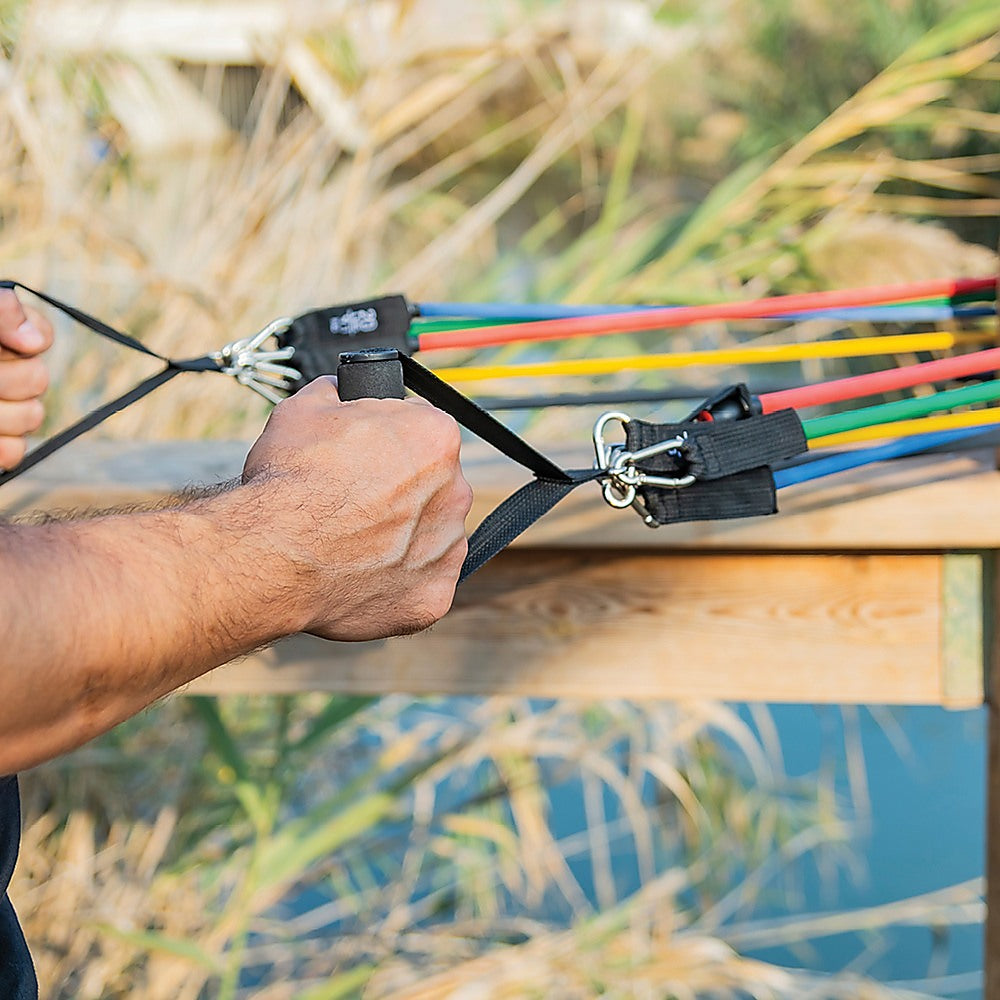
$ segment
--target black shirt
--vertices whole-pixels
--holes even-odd
[[[37,1000],[38,988],[33,966],[19,923],[7,895],[7,890],[17,858],[20,838],[20,806],[16,777],[0,777],[0,996],[5,1000]]]

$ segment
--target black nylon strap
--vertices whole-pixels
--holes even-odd
[[[450,415],[460,424],[486,441],[508,457],[532,471],[536,476],[559,482],[571,482],[570,475],[472,401],[411,358],[401,353],[399,357],[403,367],[404,381],[407,387]]]
[[[505,547],[577,486],[602,474],[597,470],[566,471],[550,460],[476,404],[407,355],[399,351],[398,357],[406,387],[450,415],[460,424],[535,474],[536,478],[507,498],[482,522],[469,539],[469,550],[460,575],[461,582]]]
[[[102,422],[109,417],[142,398],[180,373],[182,369],[176,368],[165,368],[117,398],[99,407],[62,431],[54,435],[29,452],[15,469],[0,473],[0,486],[20,475],[59,449]]]
[[[11,289],[21,288],[69,316],[86,327],[99,334],[120,344],[163,361],[168,360],[129,335],[115,329],[96,318],[68,304],[15,280],[0,280],[0,288]]]
[[[793,410],[763,416],[755,415],[737,420],[653,424],[635,420],[628,422],[626,447],[632,452],[683,435],[686,439],[684,449],[655,455],[637,465],[640,471],[673,477],[695,474],[697,482],[685,488],[641,487],[637,493],[658,523],[754,516],[777,512],[776,497],[770,463],[802,452],[808,447],[801,424]],[[399,354],[405,385],[505,454],[533,472],[537,477],[503,501],[474,531],[459,579],[464,580],[510,543],[580,484],[605,477],[604,470],[563,470],[473,402],[406,355]]]
[[[0,279],[0,289],[23,289],[60,311],[94,332],[123,346],[164,362],[165,366],[161,371],[146,379],[115,399],[98,407],[73,424],[49,438],[28,453],[15,469],[0,472],[0,486],[22,474],[57,450],[98,425],[111,416],[147,395],[183,371],[220,371],[219,364],[208,355],[186,360],[174,360],[159,354],[129,335],[117,330],[100,320],[68,304],[15,280]]]
[[[580,470],[567,473],[567,480],[556,481],[538,478],[528,483],[506,499],[488,515],[473,533],[468,542],[468,553],[460,574],[460,583],[506,547],[527,528],[549,511],[561,500],[580,484],[597,479],[602,473],[598,470]]]

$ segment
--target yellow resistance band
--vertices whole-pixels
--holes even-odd
[[[881,424],[823,436],[812,439],[809,443],[810,449],[883,439],[895,438],[942,430],[1000,424],[1000,406],[991,408],[927,417]]]
[[[606,375],[625,370],[659,370],[689,367],[776,363],[806,360],[870,356],[952,349],[956,344],[993,338],[994,334],[982,335],[937,331],[927,333],[897,335],[784,345],[769,345],[668,354],[636,355],[613,358],[576,359],[516,365],[473,366],[436,369],[435,374],[448,382],[460,382],[519,377]]]

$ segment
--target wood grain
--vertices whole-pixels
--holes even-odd
[[[983,610],[984,576],[977,552],[1000,549],[1000,480],[990,452],[909,460],[784,492],[781,513],[774,518],[669,527],[650,532],[630,511],[614,511],[603,503],[596,488],[582,487],[461,589],[454,610],[428,634],[380,643],[345,645],[298,637],[203,679],[192,690],[260,692],[326,691],[488,694],[499,691],[546,697],[711,698],[746,700],[970,705],[982,701],[982,663],[988,632]],[[76,445],[6,486],[0,497],[6,515],[25,515],[34,510],[77,509],[153,501],[188,484],[217,482],[238,474],[247,445],[227,442],[133,446],[91,441]],[[473,522],[527,478],[512,463],[472,447],[465,463],[477,496]]]
[[[637,555],[621,552],[508,551],[465,583],[449,616],[425,634],[375,643],[337,644],[300,636],[199,680],[189,690],[221,692],[287,692],[317,690],[364,693],[465,694],[512,693],[541,697],[660,699],[715,699],[783,702],[940,703],[945,699],[942,603],[943,555]],[[962,689],[957,699],[963,704],[983,700],[979,690]]]

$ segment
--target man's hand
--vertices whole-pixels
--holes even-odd
[[[448,611],[467,548],[463,526],[472,498],[459,466],[459,430],[452,418],[420,401],[366,399],[341,403],[332,379],[319,379],[277,406],[247,460],[242,484],[217,494],[163,509],[62,522],[0,526],[0,775],[29,766],[80,744],[136,713],[151,701],[220,664],[288,634],[304,630],[339,641],[371,639],[425,629]],[[0,362],[3,372],[22,369],[23,358]],[[9,334],[24,329],[15,314],[2,328]]]
[[[44,418],[44,410],[40,398],[48,385],[47,369],[40,355],[51,346],[53,335],[52,325],[35,311],[24,309],[12,290],[0,290],[0,470],[13,468],[22,460],[26,451],[26,436],[40,428]]]
[[[424,629],[446,613],[451,604],[458,575],[467,550],[464,525],[473,497],[458,465],[460,429],[449,416],[419,400],[339,400],[333,379],[321,377],[278,406],[248,457],[244,472],[244,490],[263,489],[270,515],[263,522],[276,545],[274,570],[289,573],[289,591],[299,599],[297,629],[343,641],[369,639]]]

